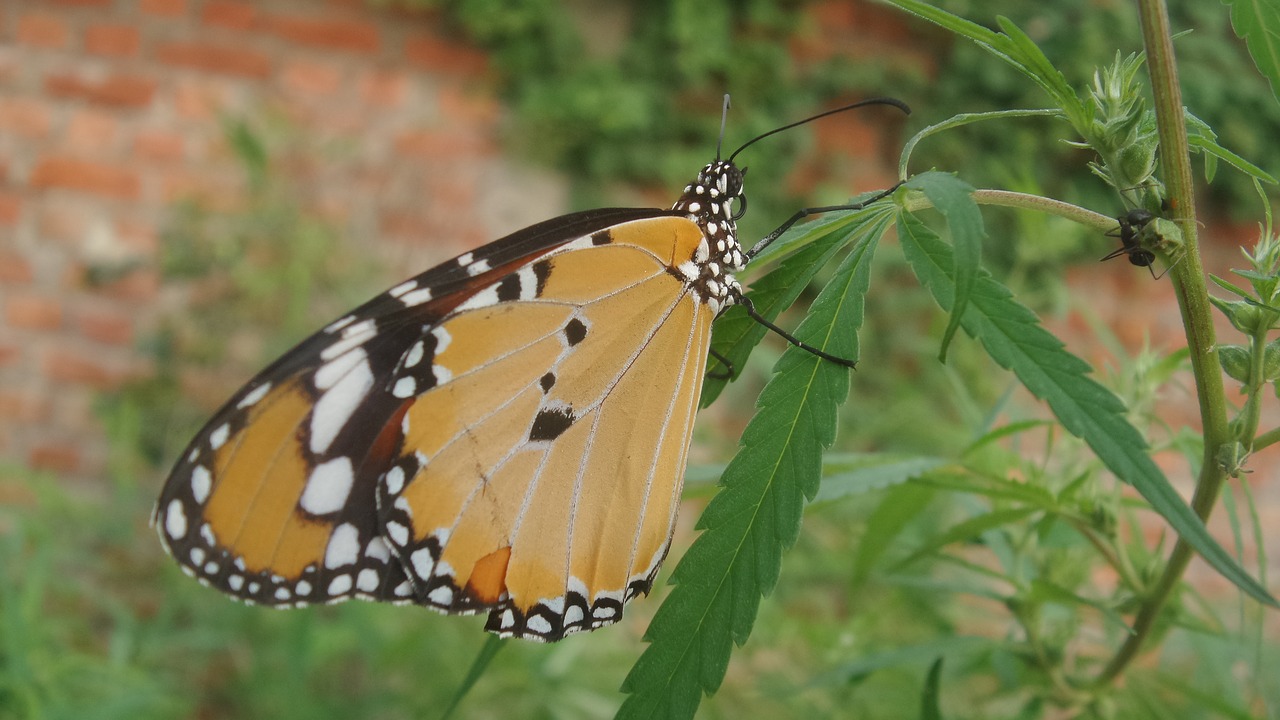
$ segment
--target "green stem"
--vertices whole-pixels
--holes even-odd
[[[1115,219],[1072,204],[1053,199],[1031,194],[1008,191],[987,189],[978,189],[973,192],[972,197],[977,204],[1018,208],[1038,211],[1059,216],[1096,229],[1102,232],[1110,231],[1118,227]],[[912,193],[902,205],[907,212],[916,212],[933,206],[922,193]]]
[[[1185,258],[1171,270],[1189,348],[1204,432],[1204,456],[1191,507],[1201,519],[1206,519],[1215,505],[1226,476],[1216,460],[1219,447],[1231,440],[1226,413],[1226,404],[1203,268],[1199,257],[1190,164],[1184,114],[1173,51],[1167,9],[1163,0],[1138,0],[1148,67],[1151,78],[1160,143],[1161,160],[1167,185],[1178,207],[1185,245]],[[1107,685],[1120,676],[1142,647],[1169,596],[1179,582],[1193,554],[1191,547],[1179,538],[1162,573],[1139,608],[1132,626],[1133,631],[1092,684],[1096,687]]]

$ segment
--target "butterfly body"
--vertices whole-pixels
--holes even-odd
[[[602,209],[569,215],[534,225],[427,271],[388,290],[305,340],[238,391],[191,442],[166,484],[153,515],[162,542],[189,575],[247,602],[288,607],[358,598],[421,605],[449,613],[489,612],[488,629],[504,636],[551,640],[618,621],[627,600],[649,591],[670,541],[714,320],[724,308],[743,299],[734,275],[748,260],[737,240],[733,204],[742,198],[742,172],[728,160],[706,165],[671,209]]]

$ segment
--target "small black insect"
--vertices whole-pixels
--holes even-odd
[[[1145,227],[1155,219],[1155,215],[1147,210],[1139,208],[1131,210],[1124,215],[1117,218],[1118,228],[1106,234],[1111,237],[1118,237],[1121,241],[1122,247],[1103,257],[1100,261],[1107,261],[1123,255],[1127,255],[1130,263],[1136,266],[1147,267],[1153,278],[1157,279],[1163,275],[1157,277],[1151,268],[1155,261],[1156,257],[1154,252],[1142,246],[1139,240],[1140,234]]]

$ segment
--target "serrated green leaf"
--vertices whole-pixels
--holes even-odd
[[[835,215],[793,227],[768,249],[783,249],[804,244],[799,250],[781,260],[776,269],[752,282],[749,295],[757,312],[771,321],[794,303],[818,271],[849,241],[850,236],[861,232],[882,233],[893,214],[892,206],[885,204],[849,213]],[[736,370],[742,368],[751,351],[759,344],[767,332],[766,328],[749,317],[741,307],[732,307],[716,320],[713,330],[712,349],[729,359]],[[718,397],[730,380],[708,375],[704,382],[700,403],[700,407],[707,407]],[[713,356],[708,362],[708,372],[723,373],[725,369]],[[766,261],[774,252],[767,252],[755,261]]]
[[[617,717],[651,719],[692,717],[703,694],[715,692],[725,675],[732,643],[743,644],[750,633],[761,597],[774,589],[780,570],[782,552],[795,542],[805,499],[813,499],[819,485],[822,450],[834,440],[837,406],[848,394],[849,370],[792,346],[783,354],[759,400],[757,413],[744,431],[740,450],[722,476],[724,488],[709,504],[697,525],[703,531],[676,567],[671,580],[674,586],[645,634],[648,646],[625,679],[622,689],[629,694]],[[871,256],[880,235],[868,234],[853,248],[819,296],[795,335],[812,345],[843,357],[856,358]]]
[[[1064,349],[1063,343],[1042,328],[1033,312],[1014,301],[1010,291],[982,272],[962,324],[967,333],[979,341],[998,365],[1012,371],[1027,389],[1047,403],[1067,431],[1084,440],[1115,475],[1133,486],[1170,525],[1216,570],[1256,600],[1275,607],[1280,604],[1211,537],[1202,522],[1174,490],[1146,452],[1146,442],[1125,418],[1125,406],[1114,394],[1088,377],[1089,365]],[[909,264],[945,311],[953,291],[950,250],[927,226],[909,214],[902,213],[898,225],[898,235]]]
[[[1280,99],[1280,0],[1222,0],[1230,9],[1231,22],[1236,35],[1243,39],[1255,64],[1271,86],[1273,95]]]
[[[871,453],[852,458],[837,472],[826,475],[814,502],[826,502],[852,495],[861,494],[904,483],[948,462],[941,458],[922,456],[904,457],[900,455],[881,453]]]
[[[945,362],[947,350],[968,304],[981,262],[982,245],[985,239],[985,232],[980,211],[972,196],[974,188],[951,173],[927,172],[914,177],[906,183],[908,188],[922,191],[934,206],[947,220],[954,249],[952,256],[954,264],[951,274],[954,279],[954,294],[949,322],[944,332],[939,353],[940,361]]]
[[[898,567],[909,565],[922,557],[930,555],[951,544],[968,541],[990,530],[1022,520],[1028,516],[1041,511],[1040,507],[1019,507],[993,511],[975,516],[959,523],[929,539],[922,546],[898,563]]]

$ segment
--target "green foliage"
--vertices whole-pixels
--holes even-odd
[[[700,535],[672,574],[673,589],[645,635],[650,644],[622,685],[629,695],[618,716],[638,718],[691,717],[703,693],[715,692],[727,671],[731,640],[741,646],[751,632],[761,597],[772,592],[779,576],[782,551],[795,543],[805,499],[811,501],[817,492],[821,453],[834,439],[836,403],[848,394],[848,370],[794,347],[784,353],[758,402],[758,411],[743,433],[741,450],[722,475],[722,488],[699,519]],[[877,222],[859,230],[859,239],[797,332],[797,337],[839,357],[857,358],[856,334],[844,331],[860,327],[873,250],[888,224],[888,216],[882,213]]]

